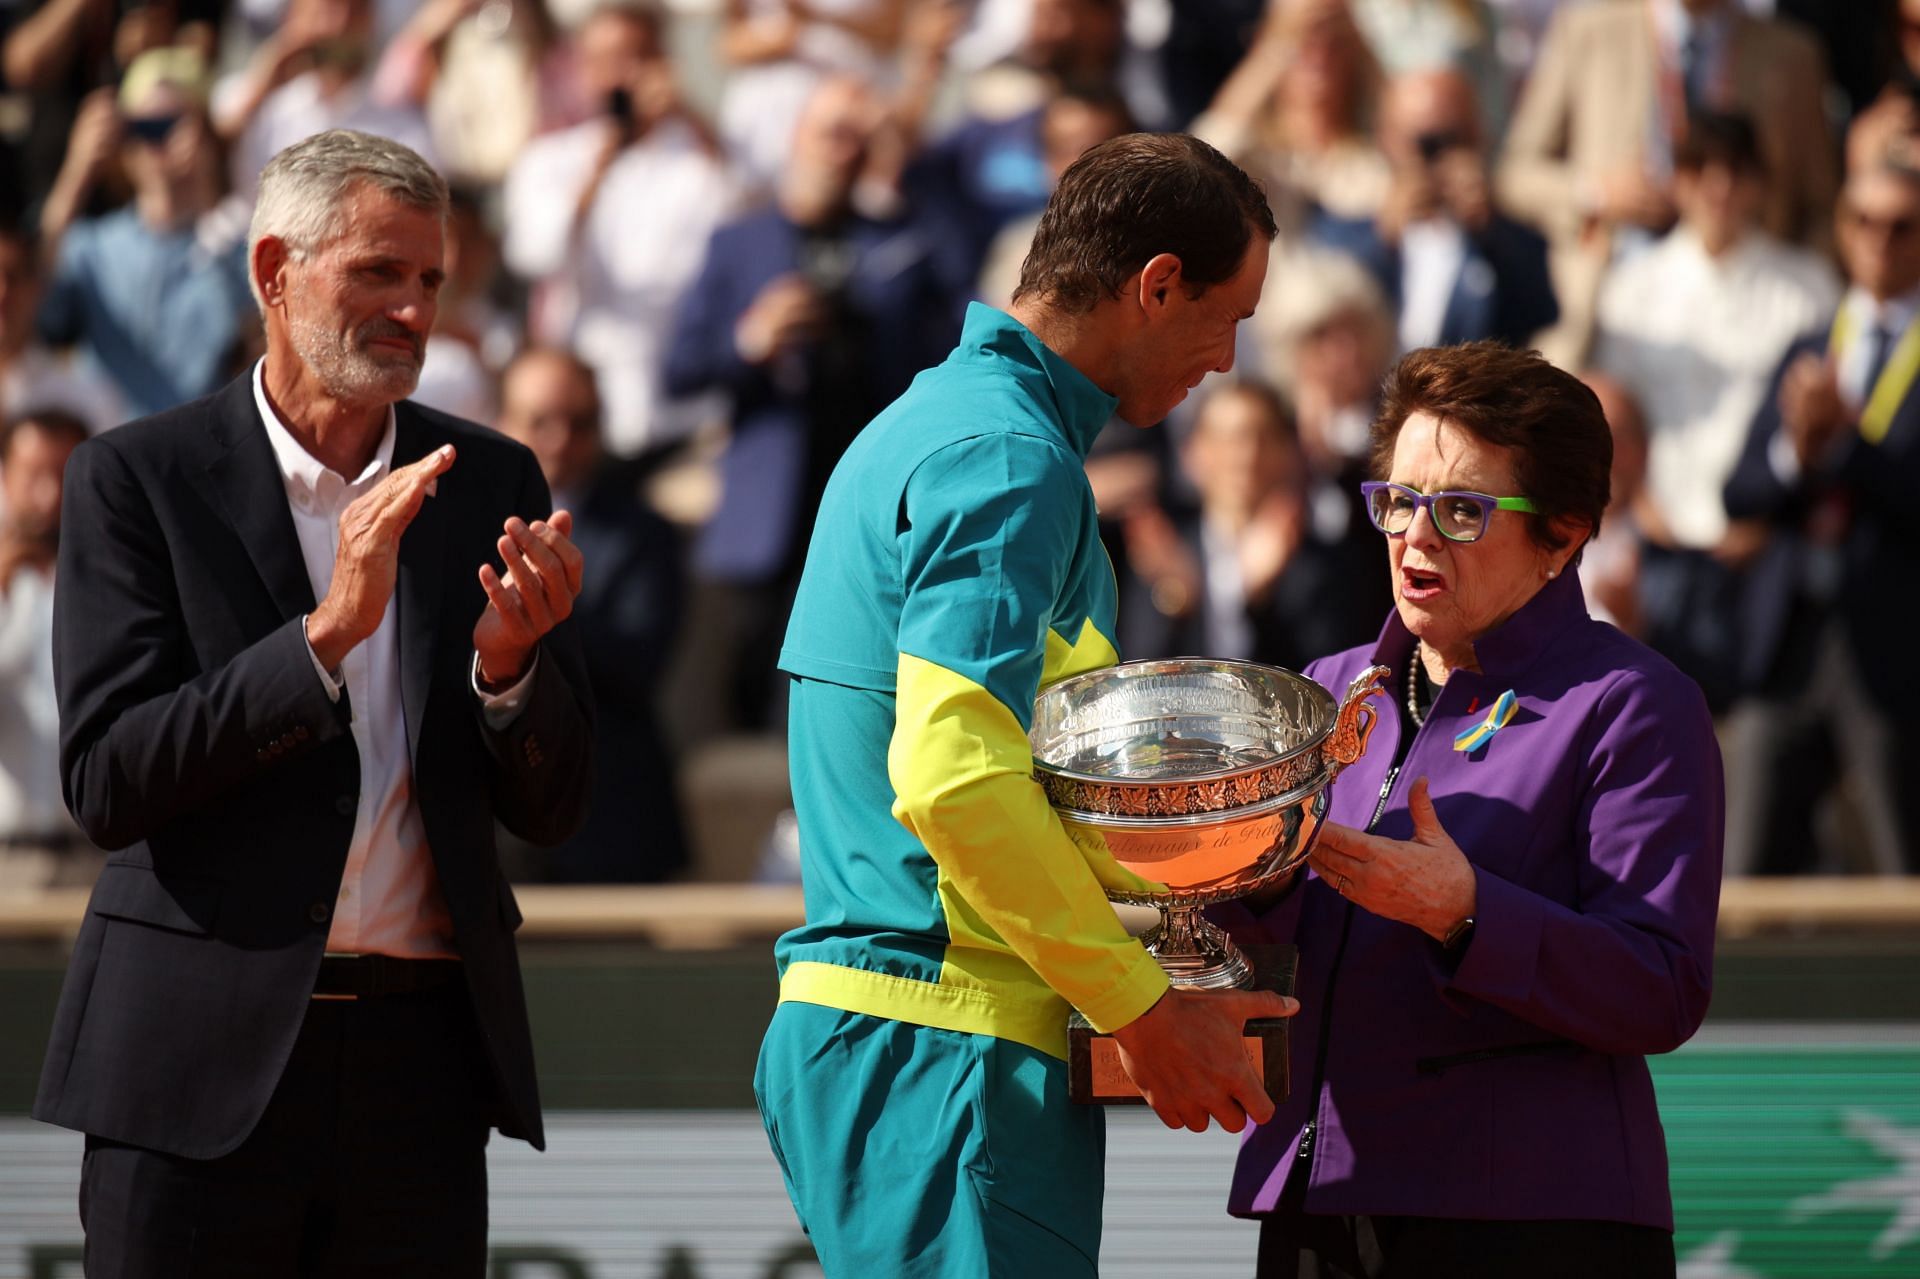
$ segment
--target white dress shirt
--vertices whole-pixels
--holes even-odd
[[[704,262],[708,239],[730,210],[734,190],[731,178],[685,123],[673,119],[657,125],[641,141],[626,147],[609,166],[589,211],[576,230],[576,209],[608,137],[609,121],[598,119],[533,140],[509,173],[504,186],[503,258],[512,271],[541,286],[530,325],[542,341],[569,347],[596,370],[603,401],[607,444],[623,456],[686,435],[702,420],[699,402],[669,404],[661,394],[661,373],[680,301]]]
[[[1237,540],[1232,533],[1217,528],[1203,517],[1200,526],[1201,554],[1207,587],[1204,650],[1209,656],[1244,660],[1253,656],[1254,639],[1252,624],[1247,615],[1245,581]]]
[[[1920,312],[1920,289],[1884,302],[1878,302],[1864,289],[1854,287],[1849,289],[1842,305],[1848,314],[1844,326],[1850,337],[1845,350],[1838,352],[1837,380],[1843,397],[1858,412],[1863,411],[1874,388],[1869,384],[1874,348],[1873,334],[1877,328],[1890,335],[1888,356]]]
[[[1722,492],[1781,359],[1792,341],[1825,326],[1839,297],[1839,282],[1831,267],[1816,256],[1753,232],[1715,259],[1708,255],[1697,236],[1683,225],[1644,253],[1615,267],[1601,295],[1595,364],[1621,381],[1638,399],[1648,423],[1648,492],[1679,545],[1702,550],[1716,546],[1727,529]]]
[[[350,730],[359,755],[361,782],[352,838],[327,942],[329,953],[377,953],[412,958],[458,958],[453,931],[415,798],[401,684],[396,602],[390,598],[375,632],[346,655],[337,673],[326,672],[314,658],[315,672],[334,701],[345,687],[353,710]],[[328,468],[296,441],[264,393],[264,359],[253,368],[253,388],[256,405],[281,472],[303,560],[316,600],[324,599],[330,587],[342,513],[353,501],[377,485],[391,469],[397,424],[392,408],[373,460],[351,481]],[[520,710],[532,671],[516,685],[497,697],[481,695],[489,722],[500,728]]]
[[[1410,223],[1403,228],[1401,243],[1401,305],[1398,334],[1403,352],[1439,344],[1453,293],[1467,259],[1467,239],[1461,227],[1449,218],[1431,218]]]

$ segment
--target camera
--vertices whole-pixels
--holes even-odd
[[[1430,166],[1448,151],[1466,146],[1468,141],[1463,134],[1454,130],[1442,130],[1423,133],[1416,137],[1415,144],[1422,161]]]

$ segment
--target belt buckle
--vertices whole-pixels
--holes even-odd
[[[344,994],[322,993],[315,991],[310,996],[310,1001],[341,1002],[354,1002],[359,1000],[360,996],[356,994]],[[323,963],[328,959],[338,959],[357,960],[365,957],[359,953],[343,952],[323,952]]]

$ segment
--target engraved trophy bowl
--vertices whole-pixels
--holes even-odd
[[[1177,986],[1212,989],[1247,986],[1254,976],[1245,955],[1201,913],[1205,905],[1249,894],[1274,883],[1306,859],[1314,845],[1337,773],[1360,757],[1380,712],[1369,702],[1390,675],[1386,667],[1372,666],[1353,681],[1340,701],[1316,681],[1283,668],[1242,661],[1182,658],[1125,663],[1075,676],[1044,689],[1038,698],[1030,734],[1036,776],[1072,840],[1089,851],[1110,853],[1120,866],[1164,890],[1109,890],[1110,899],[1158,907],[1161,920],[1141,939]]]

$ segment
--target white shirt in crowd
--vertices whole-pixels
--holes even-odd
[[[1245,579],[1237,541],[1232,533],[1219,529],[1203,518],[1200,525],[1201,552],[1207,588],[1204,651],[1219,658],[1247,659],[1253,657],[1254,639],[1252,624],[1247,615]]]
[[[1824,259],[1757,233],[1749,234],[1717,258],[1709,257],[1697,236],[1684,225],[1641,254],[1614,267],[1600,299],[1596,366],[1618,378],[1639,399],[1648,425],[1647,492],[1680,546],[1707,550],[1718,543],[1727,529],[1722,493],[1787,346],[1828,323],[1839,298],[1840,281]]]
[[[76,830],[63,804],[58,759],[58,719],[52,662],[53,582],[51,575],[27,567],[15,573],[9,586],[0,595],[0,837],[29,838],[70,834]]]
[[[327,951],[354,954],[379,953],[410,958],[457,957],[451,921],[438,881],[415,796],[401,687],[396,602],[391,598],[374,634],[350,651],[335,674],[315,663],[316,674],[336,702],[344,686],[352,707],[351,734],[359,754],[361,784],[349,854],[329,932]],[[316,601],[324,598],[330,586],[342,513],[354,500],[377,485],[390,471],[396,436],[395,412],[389,408],[385,432],[369,465],[351,481],[326,467],[293,437],[270,404],[263,385],[264,359],[253,368],[253,396],[281,473],[303,559]],[[497,697],[480,694],[489,722],[499,727],[511,721],[523,703],[528,677]]]
[[[576,230],[576,210],[612,127],[607,120],[594,120],[532,141],[505,179],[503,256],[511,270],[541,286],[529,320],[535,339],[570,348],[595,369],[603,402],[606,441],[614,452],[627,455],[682,437],[699,425],[702,404],[666,404],[659,384],[678,304],[703,263],[709,237],[733,206],[734,186],[725,169],[683,121],[665,120],[619,154],[604,177],[593,205]]]
[[[1399,338],[1402,352],[1438,345],[1440,341],[1449,305],[1467,259],[1467,241],[1463,229],[1450,218],[1434,218],[1411,222],[1403,230],[1401,242],[1401,307],[1399,321]]]

